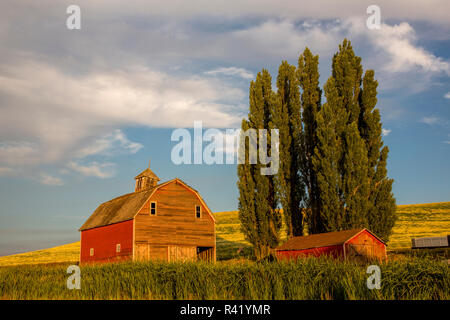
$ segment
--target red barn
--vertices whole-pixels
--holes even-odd
[[[352,258],[375,259],[382,260],[386,259],[386,244],[368,229],[354,229],[352,230],[324,233],[292,238],[276,249],[276,255],[278,259],[283,260],[296,259],[300,257],[311,256],[316,256],[327,255],[336,258]]]
[[[136,177],[135,192],[124,195],[101,204],[80,228],[81,234],[81,242],[80,263],[103,262],[127,260],[134,260],[193,261],[197,260],[216,261],[215,219],[209,208],[196,190],[177,178],[164,183],[158,184],[159,178],[148,168]]]

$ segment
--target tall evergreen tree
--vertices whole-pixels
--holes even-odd
[[[339,95],[334,78],[330,78],[325,87],[327,101],[317,115],[317,127],[318,143],[312,160],[317,177],[317,191],[319,195],[318,204],[318,216],[313,217],[318,223],[311,225],[311,233],[316,233],[345,230],[357,227],[367,227],[367,212],[368,194],[367,171],[367,154],[364,142],[361,138],[355,122],[348,124],[349,113],[343,106],[343,97]]]
[[[360,111],[359,102],[359,98],[362,73],[361,58],[355,55],[350,41],[344,39],[343,43],[339,47],[339,51],[334,56],[332,60],[332,76],[335,80],[335,84],[339,94],[343,99],[343,105],[349,114],[348,123],[350,123],[358,120]]]
[[[369,204],[368,194],[369,190],[369,181],[367,177],[368,156],[366,147],[360,135],[358,128],[358,123],[360,116],[361,109],[360,104],[361,86],[363,69],[361,63],[361,58],[355,55],[350,41],[344,39],[332,61],[332,77],[334,78],[337,91],[342,100],[343,106],[348,114],[347,128],[344,133],[343,156],[340,169],[344,185],[343,194],[347,219],[347,226],[344,228],[359,227],[367,227],[367,219]]]
[[[388,178],[386,166],[389,149],[382,143],[382,127],[379,110],[375,108],[377,101],[377,83],[372,70],[366,71],[364,75],[360,57],[356,56],[350,42],[345,39],[332,59],[332,74],[324,87],[326,103],[321,107],[321,90],[319,86],[318,57],[313,55],[307,47],[299,57],[297,69],[283,61],[279,68],[277,79],[277,94],[272,91],[270,74],[264,69],[250,85],[250,109],[248,120],[242,120],[242,130],[278,128],[280,139],[279,147],[280,163],[276,177],[260,175],[261,164],[246,163],[238,165],[239,187],[239,215],[244,235],[254,245],[256,257],[263,257],[278,243],[281,220],[276,210],[277,197],[282,207],[289,237],[303,234],[303,216],[301,207],[304,203],[310,214],[308,222],[310,234],[361,227],[367,227],[387,241],[395,221],[395,199],[392,193],[393,180]]]
[[[308,213],[308,226],[310,230],[323,230],[321,222],[318,204],[319,198],[317,187],[317,174],[313,167],[312,158],[318,142],[317,131],[317,114],[321,107],[321,96],[322,92],[319,85],[319,73],[318,69],[319,59],[318,55],[314,56],[307,46],[304,51],[300,56],[298,60],[298,75],[300,88],[302,89],[301,98],[303,132],[301,144],[303,149],[301,161],[301,175],[307,190],[306,207],[309,208]]]
[[[320,194],[320,210],[329,210],[317,216],[322,220],[323,228],[316,228],[311,231],[316,232],[346,229],[357,227],[367,227],[387,240],[395,221],[395,200],[391,191],[393,181],[387,178],[386,164],[388,148],[383,146],[379,111],[375,107],[377,101],[376,96],[377,83],[372,70],[368,70],[362,79],[361,58],[355,55],[350,42],[345,39],[339,47],[339,51],[334,55],[332,63],[332,75],[326,86],[327,102],[318,115],[318,134],[320,141],[313,158],[314,168],[320,177],[317,190]],[[336,204],[336,198],[332,194],[331,187],[325,184],[331,181],[339,181],[335,184],[330,184],[336,192],[340,204],[338,207],[341,213],[334,212],[329,203]],[[329,119],[329,112],[334,112],[336,122],[323,120]],[[335,146],[324,143],[334,140]],[[345,110],[346,116],[340,116]]]
[[[343,200],[343,182],[340,169],[344,143],[342,139],[348,119],[348,114],[343,107],[342,97],[339,96],[335,83],[334,78],[330,77],[327,82],[324,88],[327,101],[317,114],[317,125],[316,132],[318,140],[312,158],[313,170],[317,177],[316,192],[318,196],[317,201],[317,210],[311,218],[313,222],[310,226],[310,233],[320,233],[338,230],[342,229],[344,225],[345,213],[345,208]]]
[[[342,229],[346,230],[357,227],[368,227],[368,222],[367,218],[369,202],[368,201],[368,193],[369,189],[367,173],[368,166],[367,153],[364,141],[361,139],[356,122],[351,122],[347,127],[344,133],[344,143],[342,163],[342,172],[343,188],[342,192],[343,196],[343,201],[345,205],[345,219]]]
[[[262,163],[251,164],[247,161],[243,164],[238,165],[238,172],[239,180],[238,184],[240,193],[239,204],[239,217],[241,221],[242,229],[248,240],[253,244],[255,251],[255,255],[258,259],[269,254],[270,250],[278,245],[279,239],[279,232],[281,225],[281,219],[277,210],[276,211],[277,203],[274,179],[273,175],[261,175]],[[266,129],[268,134],[267,140],[270,141],[270,135],[269,126],[271,115],[271,109],[274,103],[275,98],[271,86],[271,77],[267,69],[257,74],[256,80],[250,84],[250,111],[248,115],[248,120],[244,120],[241,128],[245,131],[249,129]],[[253,142],[256,146],[256,152],[260,147],[258,139],[257,141],[248,141],[248,145]],[[247,147],[245,152],[248,161],[248,153],[251,148]],[[269,157],[271,152],[269,144],[268,149]]]
[[[387,178],[387,174],[386,163],[389,150],[387,146],[383,147],[382,134],[382,125],[379,110],[375,108],[377,101],[377,89],[378,83],[374,78],[374,70],[367,70],[363,79],[363,86],[360,101],[359,130],[361,135],[365,142],[368,154],[368,163],[369,195],[368,221],[370,230],[371,230],[384,239],[387,240],[394,225],[396,218],[395,212],[396,208],[395,199],[392,193],[392,179]]]
[[[254,166],[249,163],[248,146],[251,142],[246,140],[245,157],[245,161],[237,166],[238,176],[238,188],[239,192],[238,207],[238,214],[241,226],[241,230],[246,238],[253,246],[255,254],[258,257],[261,251],[261,241],[259,221],[256,209],[256,184],[254,180],[255,172]],[[241,127],[243,131],[248,130],[250,126],[247,120],[243,119]]]
[[[280,164],[278,173],[276,176],[276,182],[278,194],[285,218],[287,229],[288,237],[295,236],[299,236],[303,234],[303,215],[300,206],[302,200],[304,196],[304,186],[300,176],[301,144],[301,132],[300,95],[298,78],[296,74],[296,68],[283,61],[279,68],[277,79],[277,97],[276,102],[272,111],[272,126],[278,129],[280,141],[279,146]]]

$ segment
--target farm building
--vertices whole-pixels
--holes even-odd
[[[431,237],[415,238],[411,239],[412,241],[412,249],[426,249],[439,248],[443,248],[450,247],[450,235],[446,235],[448,236],[435,237]]]
[[[80,259],[81,263],[129,260],[137,261],[150,260],[177,261],[193,261],[197,260],[216,261],[215,219],[212,213],[198,192],[178,178],[159,184],[159,178],[148,168],[136,177],[135,189],[133,193],[126,194],[101,204],[80,228],[81,236],[81,246]]]
[[[386,259],[386,244],[379,238],[367,229],[354,229],[351,230],[332,232],[299,237],[293,237],[276,249],[276,255],[278,259],[283,260],[296,259],[300,257],[328,255],[337,258],[352,258],[375,259],[383,260]]]

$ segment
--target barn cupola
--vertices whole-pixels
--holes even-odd
[[[135,178],[136,182],[135,187],[135,192],[151,189],[151,188],[155,187],[160,179],[158,177],[150,168],[150,161],[149,163],[149,167],[142,172],[137,176]]]

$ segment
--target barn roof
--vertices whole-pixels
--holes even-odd
[[[175,181],[179,182],[191,190],[200,200],[207,210],[208,214],[210,215],[214,222],[216,221],[211,211],[201,197],[197,190],[194,189],[176,177],[175,179],[165,182],[147,190],[131,193],[123,195],[101,204],[79,229],[81,231],[94,228],[108,225],[133,219],[138,212],[157,189],[170,183]]]
[[[282,245],[277,248],[276,251],[289,250],[300,250],[316,248],[328,246],[342,245],[343,244],[361,232],[365,230],[379,240],[380,242],[384,243],[381,239],[368,230],[363,228],[359,228],[357,229],[347,230],[309,235],[309,236],[294,237],[290,239]]]
[[[135,215],[145,203],[151,195],[156,187],[154,188],[138,192],[129,193],[113,199],[100,205],[81,227],[80,231],[93,228],[112,224],[132,219]]]

